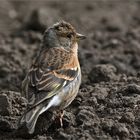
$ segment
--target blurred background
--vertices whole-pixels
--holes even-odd
[[[6,32],[17,29],[25,27],[29,30],[40,31],[58,21],[63,19],[70,22],[75,25],[77,29],[83,29],[83,31],[91,32],[95,29],[105,28],[105,27],[109,26],[120,29],[120,30],[125,31],[132,27],[134,27],[138,26],[139,20],[138,12],[139,10],[139,2],[134,2],[127,0],[118,1],[118,0],[112,1],[114,0],[101,0],[97,1],[87,0],[68,1],[64,0],[39,0],[41,1],[33,0],[24,0],[20,1],[14,0],[4,0],[6,1],[1,1],[0,12],[1,19],[0,24],[1,25],[0,30],[2,32]]]
[[[92,67],[96,64],[112,64],[116,67],[118,72],[130,74],[136,74],[140,69],[140,27],[140,15],[139,17],[140,2],[138,1],[133,2],[128,0],[124,0],[120,1],[116,0],[115,1],[111,0],[106,1],[106,0],[95,1],[89,0],[65,1],[67,0],[39,0],[41,1],[33,0],[24,0],[20,1],[14,0],[2,0],[0,7],[0,25],[1,43],[7,42],[2,46],[0,47],[2,56],[0,54],[1,66],[6,65],[8,73],[12,73],[13,69],[16,71],[20,71],[21,81],[24,68],[26,69],[30,63],[30,57],[32,56],[39,46],[41,38],[43,33],[46,28],[61,20],[65,20],[69,22],[81,33],[86,35],[87,39],[80,43],[79,52],[80,62],[86,78]],[[1,74],[1,78],[5,72],[2,67]],[[5,53],[9,53],[7,58],[5,59]],[[21,67],[17,69],[15,65],[19,66],[20,63]],[[11,64],[4,64],[7,59],[6,63],[13,63]],[[11,82],[11,77],[10,79],[5,79]],[[8,70],[10,65],[11,71]],[[12,61],[19,61],[18,63]],[[3,81],[1,85],[5,84]],[[18,81],[17,84],[21,82]]]

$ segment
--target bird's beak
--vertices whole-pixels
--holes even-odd
[[[87,37],[81,34],[77,33],[76,32],[76,37],[78,40],[82,40],[86,38]]]

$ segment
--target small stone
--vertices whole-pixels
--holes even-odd
[[[12,109],[11,102],[9,100],[7,95],[3,93],[3,94],[0,95],[0,114],[4,116],[10,115],[10,113]]]
[[[113,126],[112,127],[112,132],[114,136],[117,135],[122,138],[123,137],[128,137],[129,133],[129,130],[126,128],[125,124],[118,123]]]
[[[102,127],[105,132],[110,133],[111,133],[111,129],[113,125],[113,120],[111,119],[103,119],[102,123]]]
[[[45,139],[49,140],[53,140],[52,137],[40,136],[39,134],[37,137],[37,140],[47,140]]]
[[[71,139],[71,136],[61,131],[60,131],[58,135],[58,139],[69,140]]]
[[[129,84],[121,88],[118,92],[122,93],[124,96],[132,95],[136,94],[140,95],[140,86],[135,84]]]
[[[97,87],[96,85],[92,93],[92,96],[95,97],[100,100],[103,100],[107,97],[108,93],[108,89],[103,87],[101,87],[97,85]]]
[[[80,110],[76,116],[76,121],[78,125],[82,125],[85,121],[86,122],[91,119],[95,118],[95,115],[93,111],[91,110],[89,109],[91,108],[86,108],[86,105],[85,108],[83,107],[85,106],[82,107],[83,109],[80,109]]]
[[[97,65],[94,67],[93,68],[91,72],[89,73],[89,77],[90,81],[96,83],[104,81],[107,82],[107,81],[116,80],[116,78],[117,78],[115,74],[117,70],[116,67],[115,67],[112,65],[106,64],[108,65]]]
[[[123,115],[120,120],[120,122],[124,122],[123,123],[125,122],[130,123],[134,122],[135,118],[135,117],[132,112],[127,112],[124,114]]]

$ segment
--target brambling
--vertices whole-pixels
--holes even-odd
[[[44,34],[40,51],[38,55],[33,62],[29,71],[23,82],[23,86],[22,87],[26,97],[28,101],[28,105],[27,109],[22,117],[21,116],[20,125],[26,122],[26,126],[28,129],[28,131],[31,135],[34,131],[35,127],[39,115],[46,111],[55,111],[60,112],[60,122],[61,126],[63,125],[62,120],[63,115],[63,111],[75,98],[78,92],[80,86],[81,80],[81,72],[77,54],[78,48],[78,41],[85,38],[85,36],[76,32],[75,28],[70,24],[64,21],[62,21],[55,24],[51,27],[46,30]]]

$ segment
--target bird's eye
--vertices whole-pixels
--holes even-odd
[[[59,26],[56,26],[55,29],[58,30],[59,30]]]
[[[70,34],[67,35],[68,38],[71,38],[72,36],[71,32]]]

